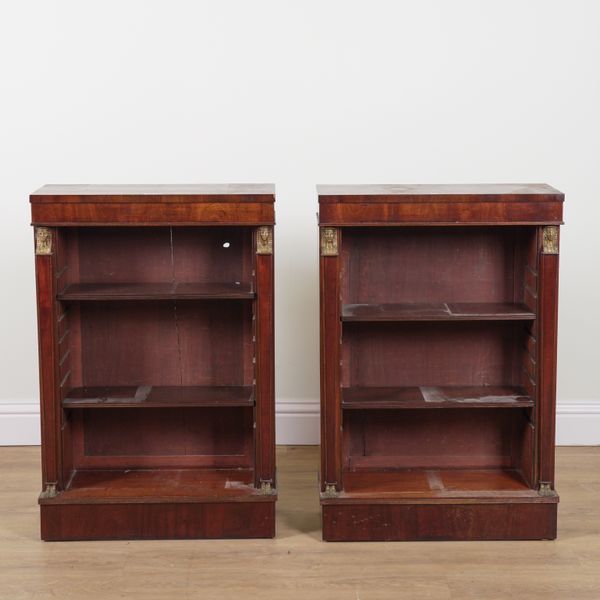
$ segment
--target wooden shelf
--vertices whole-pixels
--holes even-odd
[[[524,304],[506,303],[398,303],[396,304],[347,304],[342,307],[341,320],[348,322],[400,322],[423,321],[488,321],[535,320],[535,313],[529,310]]]
[[[540,495],[529,487],[518,470],[494,468],[486,469],[400,469],[381,471],[346,471],[343,475],[344,489],[339,498],[357,498],[373,500],[397,500],[466,498],[496,498],[504,496],[511,497],[529,497],[539,501]]]
[[[220,299],[253,299],[255,294],[250,283],[236,282],[201,282],[196,283],[88,283],[72,284],[57,295],[58,299],[64,301],[104,301],[127,300],[167,300]]]
[[[191,469],[165,469],[129,470],[76,470],[69,483],[67,489],[53,498],[41,499],[40,503],[62,504],[129,503],[195,502],[261,500],[273,501],[273,496],[263,495],[254,486],[254,471],[250,469],[231,469],[213,470]]]
[[[533,400],[523,388],[508,386],[446,386],[442,387],[426,386],[419,387],[350,387],[342,388],[342,409],[416,409],[457,408],[528,408],[534,405]]]
[[[118,408],[147,407],[152,408],[175,407],[243,407],[254,406],[253,386],[114,386],[112,387],[81,387],[71,389],[63,400],[62,405],[66,408]]]

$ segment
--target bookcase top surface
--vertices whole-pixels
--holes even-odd
[[[122,185],[45,185],[30,196],[32,224],[38,226],[64,226],[143,225],[154,226],[163,225],[258,226],[275,224],[275,185],[268,184]]]
[[[355,226],[450,225],[472,224],[487,225],[562,225],[564,194],[551,186],[544,184],[455,184],[445,185],[437,184],[413,185],[318,185],[319,203],[319,224],[331,226]]]
[[[317,185],[320,203],[363,202],[460,202],[483,200],[496,200],[504,202],[545,201],[560,201],[564,200],[564,194],[558,190],[546,184],[501,183],[501,184],[372,184],[346,185]]]
[[[58,202],[92,202],[98,200],[105,202],[125,202],[129,200],[154,202],[245,202],[274,202],[275,188],[274,184],[171,184],[167,185],[109,184],[57,184],[45,185],[30,195],[31,203]]]

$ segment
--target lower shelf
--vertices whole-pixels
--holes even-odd
[[[392,499],[412,501],[419,498],[432,500],[450,498],[473,498],[478,499],[507,497],[540,499],[536,490],[531,489],[517,470],[507,469],[449,469],[410,469],[371,471],[348,471],[343,474],[344,489],[339,496],[340,500],[361,500],[377,501],[381,499],[388,501]]]
[[[149,469],[147,470],[81,470],[75,471],[66,489],[53,498],[40,498],[40,504],[94,504],[190,502],[219,502],[270,501],[274,496],[262,494],[260,490],[254,487],[254,472],[250,469]]]
[[[254,405],[253,386],[153,386],[145,385],[143,386],[122,386],[84,387],[72,388],[66,395],[62,402],[63,408],[125,408],[148,407],[152,408],[189,407],[219,407],[250,406]]]
[[[341,391],[343,409],[426,409],[449,408],[531,408],[535,404],[524,388],[513,386],[443,386],[385,387],[363,386],[361,387],[343,387]]]

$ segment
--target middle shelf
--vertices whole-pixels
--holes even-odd
[[[343,304],[340,320],[350,322],[376,322],[387,321],[391,322],[412,321],[474,321],[478,320],[489,321],[522,320],[527,321],[535,319],[535,314],[525,304],[515,303],[446,303],[377,303]]]
[[[56,295],[58,299],[64,301],[140,300],[215,299],[253,299],[255,294],[250,283],[242,282],[212,282],[172,283],[79,283],[70,285]]]
[[[421,409],[444,408],[528,408],[534,405],[533,400],[523,388],[512,386],[444,386],[378,387],[372,386],[360,387],[343,387],[341,391],[342,408],[359,410],[370,409]]]
[[[130,408],[141,407],[158,408],[181,407],[242,407],[253,406],[254,402],[253,386],[101,386],[73,388],[67,393],[62,403],[64,408]]]

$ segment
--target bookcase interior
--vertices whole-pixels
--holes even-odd
[[[340,379],[343,417],[342,467],[345,493],[433,494],[455,490],[471,491],[527,489],[532,483],[534,461],[536,304],[537,251],[535,229],[530,227],[467,227],[345,228],[342,235],[340,285],[342,330]]]
[[[255,291],[251,227],[158,227],[110,227],[62,228],[57,243],[57,296],[60,301],[59,362],[63,416],[63,471],[73,493],[81,493],[78,486],[98,492],[108,470],[113,472],[110,489],[128,490],[130,485],[143,495],[143,489],[163,485],[170,495],[180,493],[173,489],[174,474],[183,469],[200,469],[206,473],[187,480],[188,489],[204,489],[229,480],[231,468],[240,471],[236,478],[249,484],[254,463],[254,303]],[[133,480],[129,470],[164,470],[163,479],[141,473]],[[217,470],[211,477],[206,470]]]
[[[343,232],[341,281],[343,304],[358,304],[410,303],[426,305],[450,303],[526,303],[525,284],[529,278],[526,267],[530,266],[535,271],[536,250],[535,243],[535,229],[531,227],[411,227],[345,228]]]

